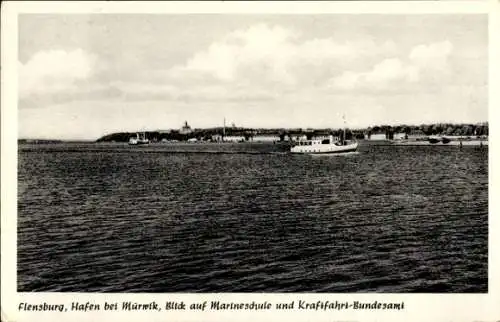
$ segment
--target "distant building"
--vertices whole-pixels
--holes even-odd
[[[367,137],[368,140],[376,141],[379,140],[386,140],[387,138],[386,134],[384,133],[380,133],[378,134],[372,134],[368,136]]]
[[[252,137],[252,141],[257,142],[279,142],[280,140],[280,136],[278,135],[254,135],[256,136]]]
[[[179,133],[184,135],[192,133],[193,131],[189,125],[188,124],[186,120],[185,123],[181,129],[180,128]]]
[[[217,135],[212,135],[211,140],[215,142],[221,142],[223,140],[223,136],[219,134],[215,134]]]
[[[224,138],[223,136],[223,141],[228,142],[243,142],[245,141],[245,137],[243,136],[225,136]]]
[[[401,140],[408,139],[408,135],[405,133],[394,133],[393,139],[396,140]]]
[[[300,141],[307,140],[307,136],[305,135],[292,135],[288,138],[291,139],[293,141]]]

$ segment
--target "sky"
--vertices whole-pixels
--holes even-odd
[[[19,49],[18,53],[19,89],[19,138],[94,139],[112,132],[180,128],[185,120],[194,128],[222,126],[224,117],[228,124],[247,127],[340,128],[344,114],[349,127],[362,127],[385,124],[417,124],[441,122],[472,123],[488,121],[488,64],[487,15],[429,14],[419,15],[320,14],[298,15],[176,14],[24,14],[19,16]]]

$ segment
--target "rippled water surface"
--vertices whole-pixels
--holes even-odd
[[[358,153],[334,156],[293,155],[284,153],[232,153],[182,153],[178,152],[213,152],[213,146],[154,146],[134,149],[124,145],[59,144],[43,146],[20,146],[18,172],[18,291],[136,292],[487,292],[488,184],[488,150],[475,147],[393,146],[361,146]],[[247,151],[240,148],[217,151]]]

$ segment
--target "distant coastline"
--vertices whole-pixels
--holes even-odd
[[[93,143],[96,141],[94,140],[69,140],[49,139],[18,139],[18,144],[50,144],[71,143]]]
[[[338,137],[343,135],[344,129],[306,128],[268,128],[220,127],[187,129],[185,125],[182,129],[143,131],[151,142],[181,142],[185,141],[220,142],[224,141],[233,142],[281,142],[299,139],[308,139],[331,135]],[[421,141],[431,137],[449,137],[453,141],[462,140],[466,141],[487,139],[489,132],[488,122],[474,123],[467,123],[456,124],[448,123],[442,123],[415,125],[400,125],[396,126],[384,125],[353,129],[347,128],[345,132],[346,139],[353,139],[371,141],[396,141],[407,138],[411,141]],[[43,144],[74,143],[129,142],[131,137],[135,137],[138,131],[132,132],[117,132],[105,135],[95,140],[78,140],[23,138],[18,140],[18,144]]]
[[[230,127],[217,127],[191,130],[186,123],[180,130],[172,129],[168,130],[146,131],[146,135],[151,142],[174,141],[225,141],[242,142],[269,141],[278,142],[294,140],[301,138],[307,139],[332,135],[338,137],[344,135],[344,129],[312,128],[247,128],[234,126]],[[345,132],[346,139],[369,140],[392,140],[405,137],[418,137],[441,136],[472,138],[488,136],[489,132],[488,122],[472,124],[460,124],[442,123],[415,125],[400,125],[394,126],[382,125],[364,128],[351,129],[347,128]],[[130,138],[135,136],[137,132],[118,132],[109,134],[100,138],[95,142],[128,142]]]

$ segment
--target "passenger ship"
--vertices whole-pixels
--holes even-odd
[[[344,140],[334,140],[333,136],[329,136],[329,139],[317,140],[303,140],[299,141],[293,146],[291,148],[290,152],[295,153],[320,154],[329,154],[340,153],[355,152],[358,147],[358,142],[351,142]]]
[[[290,152],[295,153],[320,154],[329,154],[344,153],[353,152],[357,151],[358,145],[357,141],[349,141],[345,140],[346,136],[346,125],[345,114],[342,117],[344,123],[344,127],[343,131],[342,140],[334,140],[334,138],[331,134],[328,139],[307,140],[303,140],[299,141],[294,145],[291,148]]]

